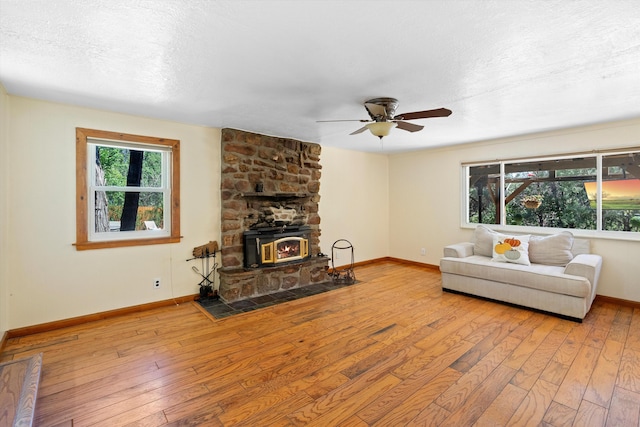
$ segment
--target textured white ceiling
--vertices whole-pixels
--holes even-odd
[[[390,152],[440,146],[628,118],[640,117],[640,2],[636,0],[561,0],[337,1],[285,0],[279,1],[143,0],[0,0],[0,81],[10,94],[207,126],[235,128],[362,151]],[[426,129],[413,134],[396,129],[384,140],[384,147],[368,132],[352,136],[347,135],[362,125],[356,122],[319,123],[315,120],[369,118],[362,104],[366,99],[384,96],[399,99],[398,113],[444,107],[453,110],[451,117],[415,120]]]

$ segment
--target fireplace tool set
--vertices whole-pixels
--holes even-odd
[[[352,244],[348,240],[340,239],[333,243],[331,257],[331,269],[330,276],[334,282],[354,283],[356,279],[354,271],[354,249]],[[350,251],[350,263],[340,267],[335,267],[335,262],[338,258],[338,254],[341,251]]]
[[[192,270],[199,275],[202,279],[199,284],[200,288],[200,298],[213,298],[217,299],[219,297],[218,292],[214,287],[215,281],[215,276],[214,274],[219,265],[216,261],[216,254],[219,250],[217,241],[210,241],[209,243],[197,247],[193,249],[193,258],[188,259],[185,261],[190,261],[196,259],[201,259],[201,272],[196,266],[192,266]],[[210,263],[211,257],[213,262]]]

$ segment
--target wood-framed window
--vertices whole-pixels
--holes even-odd
[[[180,242],[180,141],[168,139],[81,128],[76,129],[76,250],[82,250],[156,244],[175,243]]]

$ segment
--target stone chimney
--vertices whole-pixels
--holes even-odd
[[[220,296],[227,301],[236,300],[289,288],[302,286],[327,280],[324,265],[328,264],[326,258],[316,258],[319,252],[320,218],[318,213],[321,170],[320,160],[321,146],[317,144],[257,134],[239,130],[224,128],[222,132],[221,196],[222,200],[222,238],[220,280]],[[248,230],[267,225],[280,215],[291,215],[290,221],[311,227],[310,244],[311,261],[299,266],[282,266],[255,271],[243,268],[243,233]]]

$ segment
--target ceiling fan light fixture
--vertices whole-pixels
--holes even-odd
[[[366,125],[370,132],[381,139],[385,136],[388,136],[391,130],[398,125],[394,122],[373,122]]]

